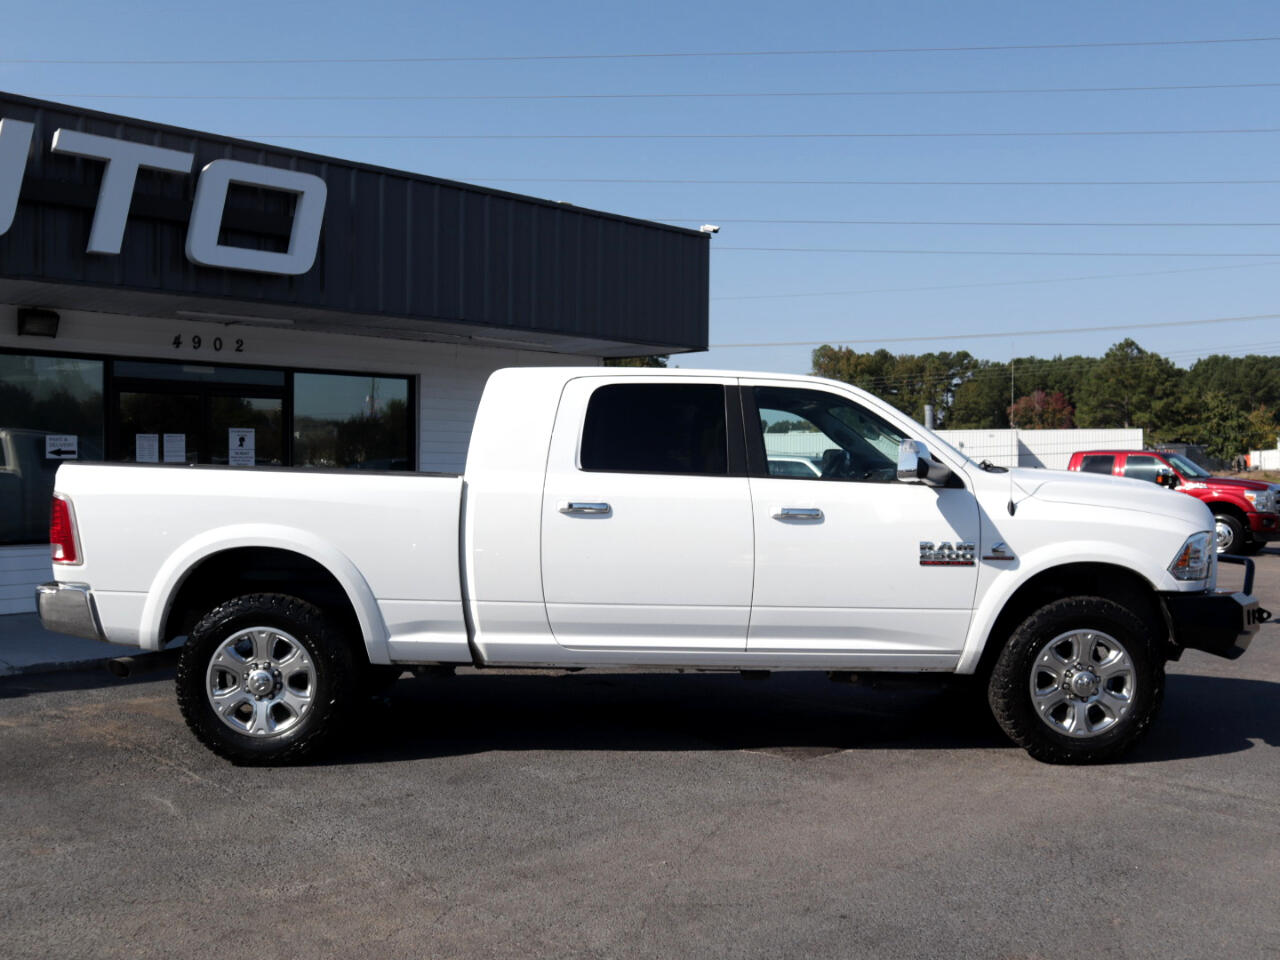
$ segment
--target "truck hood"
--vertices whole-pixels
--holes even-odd
[[[1257,491],[1269,489],[1271,485],[1264,482],[1240,478],[1215,477],[1204,478],[1189,478],[1188,483],[1200,483],[1210,487],[1223,487]]]
[[[1184,521],[1200,530],[1212,529],[1211,515],[1206,506],[1196,498],[1162,488],[1147,481],[1070,471],[1018,468],[1012,471],[1016,499],[1020,490],[1022,497],[1030,497],[1049,502],[1090,506],[1109,506]]]

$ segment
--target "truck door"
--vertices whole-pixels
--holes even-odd
[[[543,499],[541,557],[544,595],[550,626],[558,643],[566,647],[665,650],[745,650],[751,599],[753,563],[752,516],[736,383],[724,378],[583,377],[569,382],[563,394],[552,435]]]
[[[847,395],[776,382],[742,382],[756,539],[756,572],[748,651],[795,653],[834,651],[867,654],[867,666],[896,665],[911,657],[921,666],[948,664],[962,649],[976,589],[979,513],[975,497],[965,486],[938,488],[896,480],[897,446],[909,434]],[[808,479],[770,469],[770,460],[805,456],[815,469]]]

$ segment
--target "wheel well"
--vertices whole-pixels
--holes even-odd
[[[1152,585],[1143,577],[1126,568],[1102,563],[1077,563],[1047,569],[1035,575],[1009,598],[988,635],[977,671],[980,676],[988,676],[1008,637],[1033,612],[1048,603],[1070,596],[1093,596],[1107,598],[1123,604],[1148,623],[1156,637],[1165,640],[1169,639],[1169,631],[1163,608]]]
[[[1241,524],[1246,535],[1248,534],[1250,528],[1246,513],[1238,507],[1233,504],[1224,502],[1216,502],[1208,504],[1213,515],[1226,514],[1232,516]]]
[[[279,593],[293,596],[313,604],[334,618],[336,628],[360,659],[367,661],[367,654],[355,609],[339,582],[323,565],[304,555],[276,548],[247,547],[227,550],[207,557],[190,570],[177,591],[166,615],[161,637],[162,645],[177,637],[187,635],[202,616],[223,602],[248,593]]]

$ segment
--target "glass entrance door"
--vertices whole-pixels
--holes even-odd
[[[110,391],[112,420],[108,458],[131,462],[201,463],[240,466],[284,466],[290,463],[286,431],[286,377],[284,371],[137,361],[119,361],[114,364]]]

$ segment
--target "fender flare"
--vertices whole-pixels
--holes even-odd
[[[178,590],[189,575],[204,560],[228,550],[247,547],[273,548],[301,555],[318,563],[333,576],[345,593],[355,612],[369,662],[375,664],[390,664],[388,645],[389,633],[371,588],[353,562],[332,544],[305,530],[281,525],[255,523],[226,526],[204,531],[181,544],[166,557],[149,586],[141,617],[139,643],[146,649],[159,649],[162,629]]]
[[[958,674],[974,674],[998,618],[1016,592],[1036,576],[1057,567],[1081,564],[1105,565],[1123,569],[1143,580],[1155,592],[1158,588],[1155,584],[1169,579],[1167,571],[1152,562],[1152,558],[1141,551],[1121,543],[1098,541],[1075,541],[1050,544],[1019,557],[1017,564],[1003,569],[989,584],[971,619],[962,654],[956,668]]]

